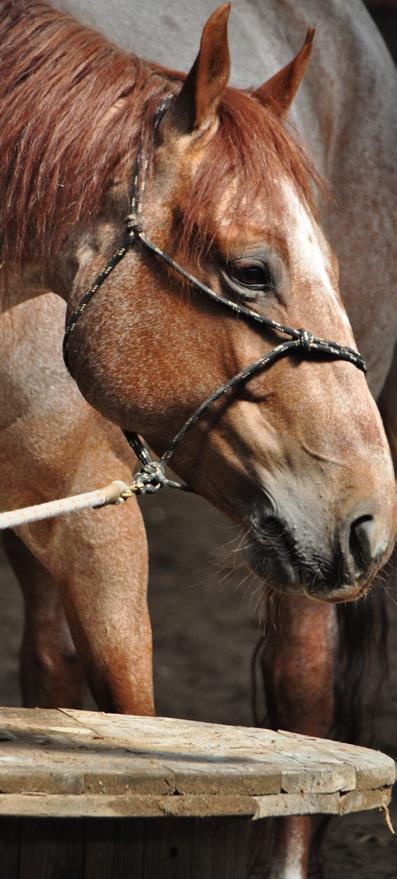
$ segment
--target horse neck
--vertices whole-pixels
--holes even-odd
[[[57,285],[51,281],[37,264],[30,263],[16,269],[13,267],[5,269],[3,266],[3,274],[0,278],[0,315],[8,313],[15,307],[27,301],[49,292],[57,292]]]
[[[0,203],[2,207],[2,240],[0,262],[5,270],[3,304],[10,305],[50,288],[67,300],[70,288],[70,255],[78,235],[93,227],[92,217],[100,217],[110,182],[121,162],[128,156],[130,165],[153,98],[169,88],[166,71],[134,56],[120,52],[99,35],[87,30],[44,4],[31,8],[26,16],[10,2],[5,3],[9,14],[0,21],[0,38],[5,55],[0,60],[0,121],[3,130],[0,148]],[[22,43],[25,48],[17,51],[13,47]]]

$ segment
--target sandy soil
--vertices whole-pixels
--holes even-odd
[[[150,600],[155,640],[155,669],[157,710],[159,714],[226,723],[250,724],[252,720],[250,701],[250,659],[258,634],[257,608],[258,596],[251,577],[240,585],[246,576],[246,570],[233,569],[237,534],[234,528],[199,498],[170,493],[143,501],[151,548]],[[332,820],[325,837],[324,852],[327,879],[351,879],[359,875],[364,879],[390,879],[397,876],[397,841],[388,833],[381,813],[371,812]],[[0,558],[1,605],[0,642],[0,702],[9,705],[20,705],[17,671],[17,656],[21,627],[21,602],[15,582],[5,560]],[[397,752],[397,605],[391,595],[389,605],[391,621],[390,653],[391,657],[390,679],[377,718],[378,744],[381,749],[395,756]],[[263,879],[259,869],[254,879]],[[393,816],[397,825],[397,806]]]

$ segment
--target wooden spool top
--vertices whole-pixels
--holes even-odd
[[[258,818],[273,815],[324,813],[339,814],[385,806],[389,801],[396,770],[393,760],[379,752],[360,747],[283,732],[209,724],[173,719],[124,716],[65,709],[53,710],[0,708],[0,814],[58,817],[195,816],[244,815]]]

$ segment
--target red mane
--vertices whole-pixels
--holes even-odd
[[[179,77],[171,72],[120,50],[104,37],[38,0],[6,0],[1,4],[0,19],[1,56],[0,61],[0,202],[2,206],[2,259],[17,264],[33,256],[46,264],[78,222],[100,212],[113,169],[122,158],[132,154],[144,125],[149,99],[169,92]],[[195,213],[185,217],[186,232],[190,234],[197,212],[215,205],[236,173],[245,192],[265,186],[272,168],[282,169],[290,176],[305,199],[310,200],[308,177],[312,172],[310,165],[281,122],[252,98],[234,89],[227,89],[220,107],[221,126],[209,146],[194,192]]]

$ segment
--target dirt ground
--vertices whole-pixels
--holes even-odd
[[[149,498],[143,502],[151,549],[150,599],[155,641],[155,670],[157,710],[159,714],[225,723],[252,724],[250,700],[250,658],[259,632],[257,618],[258,586],[248,577],[244,569],[235,569],[236,531],[230,524],[199,498],[164,492],[162,496]],[[363,879],[390,879],[397,876],[397,839],[391,836],[380,813],[370,812],[331,820],[324,845],[326,879],[351,879],[359,875]],[[17,586],[5,560],[0,559],[0,704],[20,705],[17,670],[17,656],[21,627],[21,604]],[[390,679],[377,717],[378,747],[390,754],[397,756],[397,587],[394,596],[390,595],[389,606],[391,621],[390,652]],[[397,826],[397,807],[393,817]],[[254,879],[263,879],[259,871]]]

